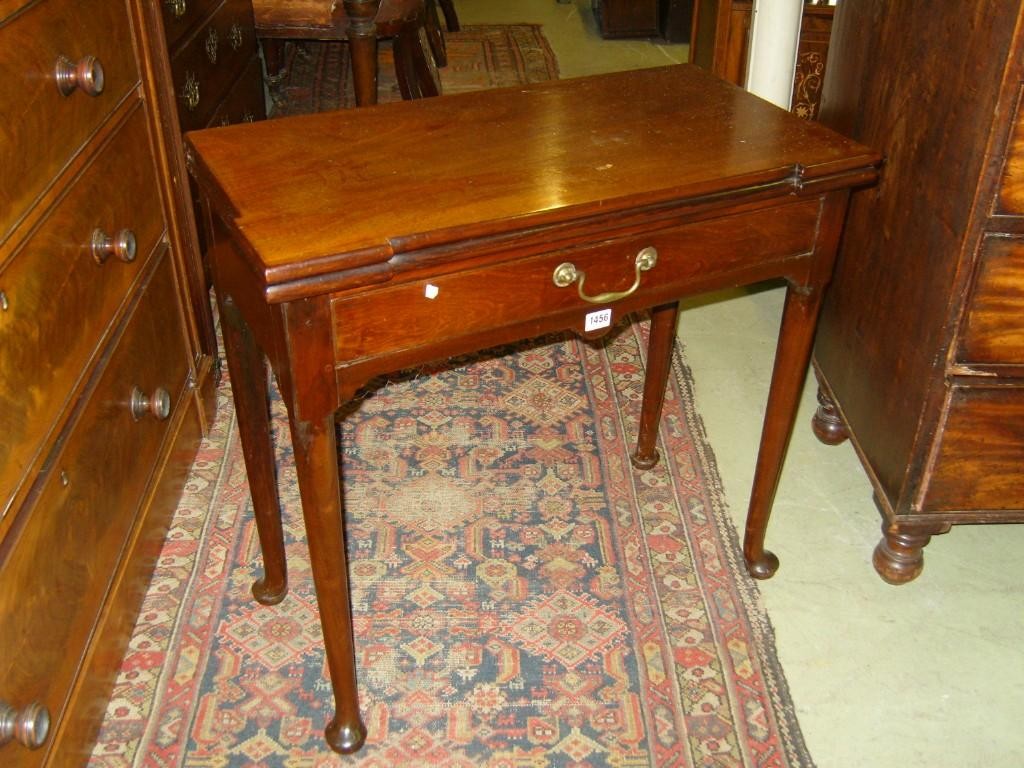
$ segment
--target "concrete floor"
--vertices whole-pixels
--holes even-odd
[[[933,540],[926,550],[926,570],[916,582],[897,588],[882,583],[871,566],[871,552],[879,537],[880,520],[866,476],[849,444],[828,448],[815,440],[808,425],[814,409],[814,385],[807,385],[768,535],[768,544],[783,563],[777,576],[760,587],[775,630],[778,649],[811,754],[821,768],[969,768],[1018,768],[1024,765],[1024,592],[1019,585],[1024,526],[962,526]],[[767,285],[763,290],[716,295],[687,303],[678,331],[696,380],[696,395],[737,527],[742,529],[783,297],[782,288]],[[589,0],[457,0],[463,23],[540,23],[559,60],[562,77],[687,61],[687,47],[652,40],[606,41],[599,38]]]

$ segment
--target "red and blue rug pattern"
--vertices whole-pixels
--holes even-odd
[[[370,737],[359,755],[344,758],[328,752],[321,731],[333,712],[283,405],[274,403],[291,591],[278,607],[259,606],[248,589],[260,572],[258,547],[230,403],[223,389],[218,419],[163,554],[94,757],[95,766],[489,766],[495,768],[595,768],[605,766],[810,766],[754,586],[743,573],[737,541],[723,505],[712,458],[693,408],[688,372],[677,355],[660,434],[660,464],[640,472],[629,464],[643,380],[644,326],[625,324],[601,345],[559,337],[411,373],[383,384],[344,416],[340,429],[361,702]]]

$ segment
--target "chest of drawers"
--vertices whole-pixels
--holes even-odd
[[[184,476],[212,410],[212,357],[200,331],[210,320],[196,317],[193,294],[194,226],[174,176],[185,177],[166,116],[173,113],[173,93],[153,74],[167,69],[166,53],[155,34],[158,10],[141,0],[76,3],[70,0],[0,1],[0,103],[5,117],[0,154],[0,691],[0,764],[9,767],[84,763]]]
[[[266,118],[266,114],[261,72],[256,41],[251,0],[171,0],[161,4],[181,131]]]
[[[823,310],[814,356],[822,391],[815,429],[825,441],[852,440],[873,483],[883,518],[883,538],[875,551],[874,564],[884,579],[898,584],[915,578],[923,567],[923,548],[932,536],[960,523],[1024,522],[1024,116],[1021,105],[1024,62],[1020,32],[1024,11],[1018,1],[992,0],[957,7],[917,1],[845,0],[838,5],[821,118],[846,134],[881,148],[888,161],[879,188],[854,194],[834,280]]]
[[[175,96],[176,122],[181,132],[265,119],[266,109],[262,70],[254,28],[252,0],[165,0],[156,4],[161,8],[165,35],[164,42],[170,63],[169,77]],[[201,216],[194,184],[189,178],[188,185],[193,194],[195,218]],[[212,330],[207,330],[207,346],[213,346]],[[200,293],[208,281],[202,280],[195,288]],[[205,251],[205,244],[200,241],[200,249]]]

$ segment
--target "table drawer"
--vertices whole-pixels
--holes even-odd
[[[3,139],[0,143],[0,242],[7,235],[22,215],[124,96],[136,85],[139,76],[132,45],[124,43],[132,36],[124,3],[84,3],[73,0],[41,0],[0,26],[0,103],[4,104]],[[80,62],[92,55],[102,69],[103,88],[95,97],[79,86],[65,96],[58,89],[55,73],[59,56],[73,63]]]
[[[252,9],[248,0],[225,0],[210,20],[196,31],[182,46],[172,60],[173,81],[178,98],[179,119],[183,131],[206,127],[228,89],[248,62],[256,55],[256,42],[253,30]]]
[[[336,360],[347,363],[433,345],[438,339],[450,340],[555,315],[569,315],[571,327],[583,331],[586,314],[608,309],[617,316],[621,307],[649,306],[724,283],[723,275],[736,273],[744,284],[780,274],[779,262],[811,251],[818,212],[817,200],[804,201],[711,220],[661,228],[639,238],[626,237],[584,247],[563,250],[459,272],[432,274],[429,280],[420,280],[349,296],[337,293],[332,302]],[[639,286],[627,302],[590,303],[579,296],[579,280],[561,288],[554,283],[555,269],[567,262],[586,275],[582,288],[586,295],[626,291],[639,278]],[[657,249],[657,263],[648,271],[636,272],[637,253],[648,247]]]
[[[59,455],[53,458],[36,504],[21,513],[28,517],[4,540],[0,576],[0,678],[3,682],[2,699],[18,709],[36,701],[45,705],[54,721],[59,719],[137,513],[171,419],[146,411],[136,420],[129,407],[134,387],[149,396],[163,388],[168,394],[171,411],[179,405],[187,384],[188,363],[170,258],[164,255],[80,418],[70,432]],[[0,763],[6,764],[3,751],[24,749],[13,743],[0,748]]]
[[[979,256],[978,271],[963,323],[958,345],[957,360],[966,364],[1024,364],[1024,237],[997,236],[985,237]]]
[[[211,119],[209,124],[212,128],[231,124],[266,119],[266,109],[260,61],[258,57],[254,57],[224,99]]]
[[[923,511],[994,510],[1024,510],[1024,386],[1003,386],[999,387],[953,387],[946,423],[941,435],[938,451],[922,505]]]
[[[0,512],[6,509],[15,487],[59,416],[149,255],[153,252],[164,230],[161,204],[150,154],[146,118],[138,108],[69,188],[49,216],[0,271],[0,288],[6,309],[0,312],[0,435]],[[101,264],[94,258],[91,241],[97,228],[111,236],[126,228],[135,234],[137,256],[129,263],[113,254]]]

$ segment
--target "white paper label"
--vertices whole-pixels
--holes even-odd
[[[592,312],[587,314],[585,318],[585,332],[589,332],[610,326],[612,317],[612,310],[610,308]]]

